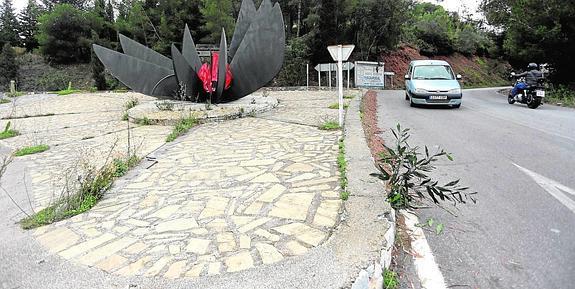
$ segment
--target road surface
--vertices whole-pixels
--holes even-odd
[[[454,162],[441,161],[435,175],[442,180],[459,179],[478,193],[478,203],[459,206],[456,218],[438,208],[419,211],[421,223],[430,218],[445,224],[445,230],[440,236],[428,230],[426,236],[447,284],[453,288],[575,288],[575,110],[548,105],[532,110],[521,104],[509,105],[505,96],[498,94],[495,89],[465,90],[461,109],[439,108],[412,108],[404,98],[404,91],[387,91],[378,93],[378,116],[383,138],[389,146],[393,139],[389,129],[398,123],[412,130],[411,145],[441,146],[454,155]]]

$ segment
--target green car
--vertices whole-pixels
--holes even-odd
[[[408,73],[405,75],[406,99],[410,101],[410,106],[423,105],[437,105],[450,106],[456,108],[460,108],[462,101],[462,91],[458,80],[462,79],[460,74],[455,76],[452,69],[448,62],[435,60],[417,60],[411,62],[408,69]]]

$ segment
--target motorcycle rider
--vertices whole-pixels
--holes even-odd
[[[543,73],[538,69],[538,65],[535,63],[529,63],[528,67],[528,71],[519,74],[513,75],[518,78],[521,77],[525,77],[525,82],[518,82],[514,87],[511,92],[512,95],[515,99],[520,101],[522,99],[518,99],[517,95],[519,91],[527,89],[529,86],[533,86],[537,85],[538,80],[543,78]]]

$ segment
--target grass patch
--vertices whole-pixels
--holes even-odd
[[[344,95],[343,98],[346,99],[352,99],[356,96],[350,95]]]
[[[174,127],[172,132],[167,136],[166,141],[167,142],[171,142],[173,141],[193,127],[198,124],[198,120],[193,117],[186,117],[188,118],[183,118],[179,120],[179,121]]]
[[[339,141],[339,151],[337,159],[338,168],[340,173],[340,185],[341,189],[340,198],[343,200],[347,200],[349,197],[349,193],[347,190],[348,178],[347,180],[346,174],[347,166],[347,162],[345,158],[345,145],[344,140],[342,137]]]
[[[38,212],[28,217],[21,220],[20,224],[23,229],[31,229],[62,220],[87,211],[93,207],[103,196],[106,191],[111,187],[115,179],[124,175],[133,167],[138,163],[140,159],[133,155],[128,158],[118,158],[98,169],[89,169],[86,173],[80,180],[76,192],[59,200],[53,204]]]
[[[11,129],[11,123],[9,120],[5,127],[4,131],[0,132],[0,140],[10,138],[19,135],[19,132],[16,130]]]
[[[3,98],[1,99],[0,100],[0,104],[3,104],[10,103],[12,102],[8,99]]]
[[[137,98],[133,97],[132,96],[124,105],[124,107],[126,111],[134,107],[139,104],[139,100]]]
[[[42,144],[44,145],[39,145],[27,147],[22,148],[17,150],[14,154],[16,157],[22,156],[39,153],[46,151],[50,148],[48,147],[50,146]]]
[[[124,121],[128,121],[129,119],[129,115],[127,111],[125,111],[122,116],[122,120]]]
[[[339,103],[334,103],[330,105],[327,107],[330,109],[339,109]],[[349,105],[344,103],[343,108],[346,109],[350,106]]]
[[[385,269],[383,274],[384,282],[384,289],[395,289],[399,287],[399,282],[398,278],[397,273],[387,269]]]
[[[16,91],[14,92],[7,92],[6,95],[7,96],[11,98],[13,98],[25,95],[25,93],[24,92]]]
[[[575,107],[575,91],[565,86],[560,86],[552,90],[548,90],[546,97],[544,99],[545,103],[547,103],[555,105],[559,104],[562,106],[571,107]]]
[[[68,95],[76,93],[81,92],[81,90],[71,89],[65,89],[67,90],[62,90],[54,92],[56,94],[62,96],[64,95]]]
[[[142,125],[152,125],[152,123],[150,119],[146,117],[138,119],[136,121],[137,124]]]
[[[335,130],[340,129],[339,123],[336,121],[330,120],[332,121],[327,121],[322,124],[321,124],[319,128],[322,130]]]

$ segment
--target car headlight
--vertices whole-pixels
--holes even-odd
[[[427,93],[428,91],[424,89],[420,88],[416,88],[414,92],[417,93]]]
[[[453,89],[449,90],[449,93],[452,94],[461,94],[462,92],[461,88],[455,88],[457,89]]]

